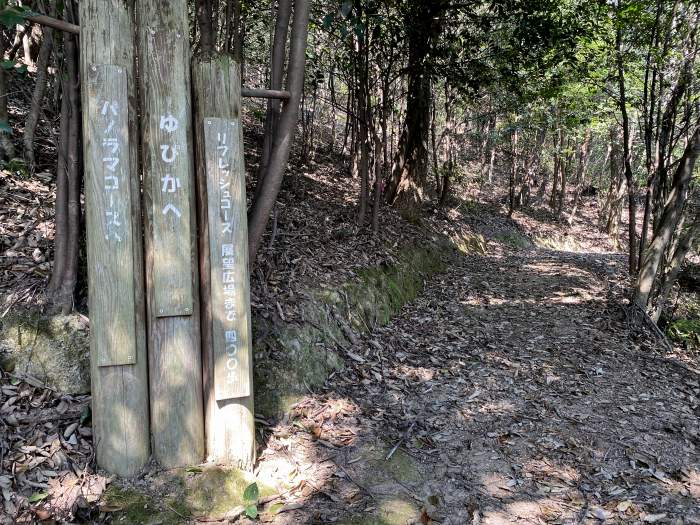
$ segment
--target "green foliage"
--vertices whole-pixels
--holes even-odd
[[[695,318],[693,319],[680,319],[672,322],[666,330],[669,337],[674,341],[693,347],[700,347],[700,319]]]
[[[25,160],[20,158],[15,157],[7,161],[2,161],[2,168],[13,173],[23,179],[29,178],[29,171]]]
[[[26,17],[36,14],[28,6],[16,5],[16,2],[9,2],[6,0],[0,0],[0,24],[8,28],[12,28],[17,25],[25,22]]]
[[[254,520],[258,514],[257,504],[260,496],[258,486],[255,482],[246,487],[243,494],[243,498],[245,506],[245,515]]]
[[[36,503],[41,501],[47,498],[48,497],[48,493],[44,492],[38,492],[33,494],[28,498],[28,502],[31,503]]]

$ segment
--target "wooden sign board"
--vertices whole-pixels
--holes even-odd
[[[86,144],[85,175],[86,210],[89,271],[94,273],[90,282],[101,284],[89,291],[90,301],[91,335],[95,342],[98,366],[112,366],[136,363],[136,312],[134,294],[134,257],[140,257],[134,250],[131,225],[132,203],[130,176],[127,82],[127,71],[122,67],[114,65],[89,65],[87,73],[87,120],[89,129],[85,130]]]
[[[214,362],[214,379],[215,397],[217,401],[250,396],[250,363],[251,347],[249,288],[248,272],[245,179],[242,145],[242,136],[239,121],[216,118],[204,118],[204,130],[209,236],[212,327],[212,339]]]
[[[155,313],[156,317],[185,316],[191,315],[193,310],[192,283],[192,254],[190,248],[190,180],[189,129],[187,98],[169,96],[171,86],[158,84],[158,88],[164,91],[157,96],[150,96],[147,100],[146,114],[157,122],[150,123],[151,141],[143,146],[150,162],[151,174],[152,218],[154,242],[154,259],[153,266],[155,297]],[[187,64],[174,55],[183,43],[175,40],[183,38],[170,31],[153,31],[148,33],[148,54],[157,49],[160,55],[157,64],[168,71],[162,71],[162,78],[185,78]]]

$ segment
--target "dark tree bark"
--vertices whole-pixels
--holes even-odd
[[[672,187],[666,204],[661,215],[658,226],[643,259],[639,272],[634,291],[634,300],[643,310],[647,307],[654,288],[664,255],[670,244],[680,220],[687,197],[688,188],[690,184],[697,159],[700,154],[700,127],[697,127],[694,133],[678,163],[673,179]]]
[[[414,220],[419,218],[424,195],[424,190],[427,178],[428,158],[427,146],[430,121],[430,106],[431,98],[430,87],[429,54],[434,36],[438,34],[440,26],[440,18],[438,14],[441,8],[442,2],[416,2],[412,2],[404,18],[408,33],[408,89],[405,119],[394,162],[391,179],[387,192],[387,201],[395,206],[407,217]]]
[[[279,0],[271,54],[270,90],[281,90],[285,63],[287,38],[292,6],[292,0]],[[276,136],[281,104],[279,100],[269,98],[267,109],[264,131],[263,147],[261,155],[255,191],[254,200],[259,198],[264,186],[264,180],[267,173],[273,146]]]
[[[48,27],[43,27],[43,38],[37,62],[37,74],[29,111],[26,119],[23,140],[25,157],[27,161],[30,171],[34,172],[36,162],[34,148],[34,141],[35,133],[41,111],[48,80],[47,71],[53,48],[53,30]]]
[[[12,134],[9,122],[8,101],[7,78],[7,73],[4,68],[0,68],[0,124],[5,129],[0,129],[0,155],[4,158],[9,159],[13,158],[15,153],[12,141]],[[6,43],[4,37],[0,34],[0,56],[4,56],[5,48]]]
[[[199,28],[199,41],[200,49],[203,54],[212,54],[215,49],[215,16],[212,0],[197,0],[197,6],[196,11],[197,17],[197,21]]]
[[[636,225],[636,185],[631,163],[630,124],[627,108],[626,91],[624,69],[624,64],[621,47],[622,35],[622,28],[618,25],[616,36],[616,52],[619,92],[619,104],[622,115],[623,141],[623,159],[624,173],[627,184],[628,202],[628,232],[629,246],[628,269],[630,274],[635,274],[637,270],[637,248]]]
[[[369,156],[370,152],[369,123],[371,119],[369,104],[369,93],[368,76],[369,58],[366,31],[357,35],[356,51],[355,58],[357,103],[359,140],[359,164],[360,186],[358,221],[358,226],[364,226],[369,198]],[[356,13],[359,18],[363,19],[362,2],[355,0]]]
[[[62,83],[61,127],[60,132],[57,174],[56,227],[53,272],[47,291],[52,297],[55,308],[67,313],[73,309],[74,294],[78,278],[78,262],[80,246],[82,213],[81,202],[82,169],[80,152],[81,148],[81,120],[78,48],[75,35],[64,34],[64,73]],[[73,5],[71,1],[66,7],[69,23],[73,21]]]
[[[280,189],[287,164],[298,118],[299,106],[304,84],[305,54],[307,41],[309,14],[309,0],[295,0],[294,15],[291,34],[290,55],[287,78],[288,90],[291,95],[281,114],[275,138],[268,168],[258,195],[251,207],[249,214],[249,250],[250,264],[253,264],[271,212]]]

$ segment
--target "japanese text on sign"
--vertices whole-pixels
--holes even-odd
[[[240,138],[238,123],[222,119],[208,118],[205,122],[205,143],[209,239],[210,245],[212,336],[214,359],[216,400],[222,400],[248,396],[250,391],[249,378],[249,327],[246,244],[245,217],[246,213],[242,159],[238,150]]]

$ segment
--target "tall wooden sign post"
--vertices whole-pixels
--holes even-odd
[[[247,241],[247,226],[242,128],[240,118],[241,85],[240,66],[227,56],[195,58],[192,69],[195,112],[194,124],[196,139],[198,208],[200,229],[199,238],[202,309],[202,334],[206,441],[208,458],[218,463],[231,464],[250,471],[254,463],[255,443],[253,403],[251,330]]]
[[[190,93],[190,49],[188,29],[188,5],[186,0],[142,0],[137,3],[138,40],[142,107],[142,140],[144,201],[146,224],[146,278],[148,301],[149,352],[151,423],[154,456],[163,466],[172,467],[200,463],[204,457],[202,378],[200,347],[199,290],[197,262],[195,198],[193,168]]]
[[[120,0],[80,0],[80,18],[83,25],[80,37],[83,92],[83,118],[88,266],[89,307],[91,324],[91,368],[93,419],[98,464],[104,469],[121,476],[135,476],[149,459],[149,409],[141,223],[137,136],[138,132],[132,18],[126,3]]]

